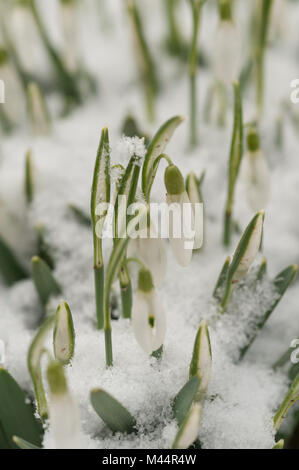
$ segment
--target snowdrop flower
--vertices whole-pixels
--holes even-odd
[[[232,20],[230,0],[222,0],[220,3],[220,22],[217,29],[215,39],[213,57],[215,75],[220,82],[227,86],[238,79],[240,63],[240,39],[236,28]]]
[[[132,316],[132,325],[135,337],[138,343],[147,354],[151,354],[159,349],[163,345],[166,329],[166,318],[164,310],[155,292],[152,277],[150,271],[142,267],[139,272],[138,283],[138,290],[133,301]]]
[[[80,447],[80,433],[79,410],[78,405],[69,391],[64,373],[63,365],[58,361],[51,361],[47,370],[47,376],[49,385],[50,395],[49,409],[50,427],[55,443],[57,449],[75,449]]]
[[[194,239],[195,235],[194,228],[194,220],[192,208],[188,195],[185,189],[184,179],[178,167],[174,165],[170,165],[166,168],[165,175],[165,184],[167,192],[167,203],[170,207],[169,214],[169,238],[171,247],[175,257],[179,264],[184,267],[189,265],[191,261],[194,244]]]
[[[3,96],[5,102],[0,104],[3,108],[8,118],[13,124],[17,124],[21,122],[25,116],[25,97],[20,80],[14,68],[10,62],[8,55],[5,49],[0,48],[0,76],[3,83],[4,83]]]
[[[248,134],[247,139],[247,145],[248,149],[243,160],[241,170],[241,178],[244,184],[244,188],[247,200],[250,207],[255,212],[266,207],[269,199],[270,191],[270,174],[267,162],[259,144],[259,137],[255,129],[251,129]]]
[[[150,226],[148,230],[147,237],[138,237],[135,239],[131,239],[128,246],[127,255],[128,258],[139,258],[143,263],[151,272],[155,286],[159,287],[163,282],[165,280],[167,268],[167,260],[165,243],[163,239],[158,236],[156,228],[150,219]]]

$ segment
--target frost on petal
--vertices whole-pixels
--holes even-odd
[[[255,152],[247,152],[243,160],[241,171],[241,177],[244,183],[244,189],[247,199],[249,205],[254,212],[265,208],[268,204],[270,193],[270,174],[267,162],[261,150]]]
[[[240,63],[240,39],[234,24],[230,21],[221,21],[216,32],[214,47],[214,69],[216,77],[225,85],[229,85],[238,79]]]

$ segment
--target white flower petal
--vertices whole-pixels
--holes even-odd
[[[154,291],[146,293],[138,291],[135,296],[133,303],[132,314],[132,325],[135,337],[141,348],[148,354],[150,354],[160,348],[164,341],[166,329],[166,319],[164,310],[157,297]],[[151,326],[149,322],[150,317],[153,317],[154,321],[154,327]]]
[[[229,85],[234,81],[238,80],[240,64],[240,39],[235,26],[231,21],[221,21],[216,32],[214,48],[214,69],[216,77],[224,84]]]

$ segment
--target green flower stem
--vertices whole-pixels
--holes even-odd
[[[148,117],[150,121],[154,121],[154,101],[158,88],[158,81],[156,76],[155,67],[148,44],[146,40],[140,15],[136,5],[135,0],[127,0],[127,5],[129,14],[131,21],[135,39],[136,47],[138,54],[138,64],[140,76],[143,83],[146,101]]]
[[[120,270],[119,278],[122,304],[123,317],[126,318],[131,318],[132,302],[132,286],[129,274],[127,268],[125,263]]]
[[[196,82],[197,74],[198,52],[198,38],[200,18],[200,12],[201,6],[199,2],[191,1],[193,25],[191,45],[189,56],[189,69],[190,91],[190,145],[194,147],[197,143],[197,133],[196,129],[197,123],[197,91]]]
[[[96,309],[97,329],[103,329],[104,325],[104,312],[103,303],[104,281],[104,265],[102,264],[100,265],[96,265],[94,268],[94,275],[95,293]]]
[[[243,150],[243,134],[242,111],[242,106],[239,81],[233,84],[234,92],[234,119],[233,132],[230,152],[228,178],[228,192],[226,206],[225,210],[223,242],[225,246],[230,245],[232,224],[232,213],[234,197],[235,187],[239,171]]]
[[[261,0],[261,8],[259,29],[258,42],[256,54],[256,68],[257,90],[257,104],[259,112],[261,113],[263,109],[264,97],[264,71],[265,53],[267,45],[268,32],[269,28],[270,20],[270,16],[273,0]]]
[[[165,0],[165,7],[168,26],[168,37],[167,41],[170,52],[177,55],[181,54],[182,48],[182,43],[181,36],[179,31],[175,13],[177,4],[177,0]]]
[[[106,213],[98,214],[97,211],[98,204],[103,203],[109,203],[110,199],[110,162],[109,139],[108,129],[103,127],[97,154],[93,177],[91,200],[91,215],[93,238],[94,270],[94,278],[95,292],[96,308],[97,328],[102,329],[104,325],[104,308],[103,304],[104,300],[104,268],[102,252],[102,242],[101,233],[96,229],[102,229],[102,226]]]
[[[29,204],[33,201],[34,193],[34,185],[33,170],[32,155],[31,150],[28,150],[26,154],[25,163],[25,194],[27,201]]]

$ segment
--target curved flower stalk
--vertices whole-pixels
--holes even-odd
[[[21,81],[9,57],[6,49],[0,47],[0,76],[5,86],[1,92],[1,100],[3,93],[4,103],[1,102],[0,113],[0,123],[5,131],[10,131],[12,127],[21,123],[25,116],[25,96]]]
[[[64,374],[63,365],[58,361],[51,360],[47,370],[47,376],[49,387],[50,396],[49,405],[49,411],[50,427],[57,449],[76,449],[80,447],[80,427],[79,408],[68,388],[66,379]]]
[[[60,361],[64,365],[69,364],[72,358],[74,353],[75,343],[75,332],[74,328],[72,315],[69,307],[66,302],[61,302],[58,307],[56,312],[54,329],[53,336],[53,345],[55,358]]]
[[[240,176],[244,183],[245,194],[249,205],[254,212],[265,208],[269,200],[270,186],[270,174],[267,162],[259,144],[259,137],[256,130],[252,129],[248,132],[247,139],[247,145],[248,149],[246,154],[244,156],[241,168]]]
[[[159,237],[155,226],[150,218],[146,237],[138,237],[135,239],[131,239],[128,246],[127,254],[128,258],[138,258],[148,268],[152,275],[155,286],[158,287],[162,284],[166,277],[167,265],[167,259],[165,243],[163,239]]]
[[[166,331],[166,318],[164,310],[155,292],[151,272],[145,268],[141,268],[139,272],[138,283],[138,289],[133,301],[132,318],[132,325],[135,337],[139,345],[147,354],[151,354],[158,350],[163,344]]]
[[[144,160],[142,171],[142,190],[144,194],[146,201],[149,202],[152,185],[154,181],[158,167],[159,159],[164,152],[168,143],[170,140],[176,129],[181,123],[185,119],[181,116],[174,116],[168,120],[159,128],[157,132],[152,139],[148,147]]]
[[[232,20],[231,0],[220,0],[219,6],[220,20],[216,33],[214,47],[214,56],[213,58],[215,75],[222,84],[228,86],[239,79],[240,67],[240,40],[237,29]]]
[[[178,263],[184,267],[189,265],[191,261],[194,244],[194,239],[195,235],[194,228],[194,218],[191,203],[185,188],[184,179],[179,169],[175,165],[171,164],[166,168],[164,180],[167,193],[167,203],[170,207],[169,222],[169,238],[171,247],[174,255]]]
[[[38,413],[42,420],[47,419],[48,415],[48,405],[44,388],[42,376],[41,360],[43,355],[45,351],[45,344],[48,337],[49,333],[52,328],[55,321],[55,315],[50,315],[52,316],[47,317],[40,327],[31,344],[28,352],[27,363],[28,369],[33,383],[35,395],[37,403],[37,409]]]

